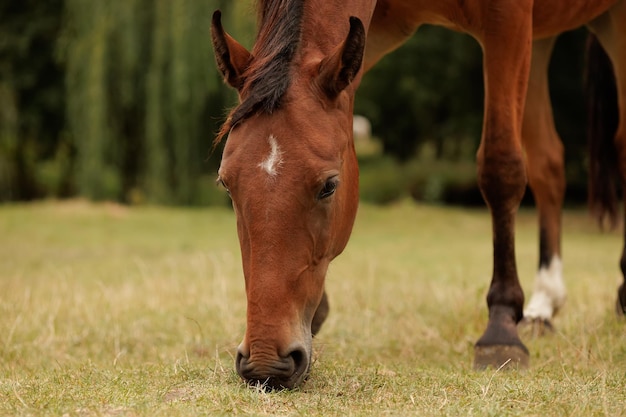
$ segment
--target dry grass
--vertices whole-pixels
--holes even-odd
[[[316,361],[309,381],[301,390],[268,394],[243,386],[233,370],[233,354],[244,330],[245,302],[233,214],[229,211],[123,207],[75,202],[0,207],[0,415],[102,416],[265,415],[626,415],[626,323],[613,315],[616,288],[621,278],[616,264],[622,243],[620,233],[600,233],[582,211],[565,213],[565,271],[569,294],[568,304],[555,323],[559,331],[543,339],[525,339],[532,353],[530,371],[477,373],[471,370],[472,346],[486,324],[485,294],[490,277],[490,221],[485,210],[469,211],[404,204],[385,209],[362,206],[349,248],[331,267],[327,283],[333,312],[315,343]],[[518,225],[518,255],[520,274],[527,292],[531,289],[537,258],[535,216],[531,211],[521,213]]]

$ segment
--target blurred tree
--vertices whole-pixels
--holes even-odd
[[[5,1],[0,3],[0,201],[13,200],[26,200],[43,196],[43,191],[37,179],[37,163],[65,150],[62,137],[64,100],[63,87],[63,68],[55,57],[55,44],[62,23],[63,0],[52,0],[46,1],[24,0],[20,1]],[[59,193],[67,192],[67,184],[58,183],[60,188]]]
[[[45,2],[25,1],[0,3],[0,200],[21,200],[52,195],[62,196],[75,193],[94,199],[112,199],[122,201],[148,201],[187,204],[205,203],[213,198],[205,193],[212,181],[220,152],[209,157],[212,139],[225,108],[234,102],[235,94],[224,88],[215,68],[209,33],[211,14],[217,8],[224,9],[227,25],[239,28],[250,19],[238,19],[231,11],[234,2],[228,0],[183,0],[174,2],[167,0],[52,0]]]
[[[209,32],[212,10],[222,8],[225,28],[250,49],[256,33],[253,0],[45,0],[0,1],[0,201],[74,195],[130,202],[144,201],[179,204],[204,204],[223,201],[223,195],[213,185],[220,149],[209,156],[213,137],[227,109],[235,103],[236,94],[224,85],[215,67]],[[386,57],[364,77],[356,102],[356,112],[367,116],[372,122],[374,134],[382,139],[385,153],[404,161],[416,156],[416,152],[428,148],[437,159],[472,159],[480,136],[483,103],[482,58],[479,45],[469,37],[440,28],[425,26],[400,49]],[[556,122],[566,144],[568,179],[584,183],[584,111],[581,88],[583,30],[564,35],[558,42],[550,69]]]
[[[356,102],[355,111],[368,117],[372,123],[374,134],[382,139],[384,151],[402,161],[412,158],[420,144],[429,143],[435,146],[438,156],[442,157],[445,142],[450,140],[458,142],[468,138],[476,144],[479,138],[482,119],[483,94],[482,79],[482,58],[479,45],[470,37],[438,27],[424,26],[400,48],[387,56],[364,77]]]
[[[66,77],[69,127],[77,149],[76,178],[79,193],[94,199],[114,199],[124,201],[149,201],[161,203],[192,204],[202,203],[202,194],[199,190],[205,176],[215,168],[216,161],[208,162],[213,132],[217,130],[218,115],[233,96],[221,87],[210,45],[209,30],[212,11],[218,7],[229,9],[232,2],[224,0],[182,0],[174,2],[167,0],[85,1],[67,0],[64,46],[67,65]]]

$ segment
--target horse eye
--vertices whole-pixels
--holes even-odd
[[[327,198],[334,194],[335,191],[338,184],[338,180],[336,177],[332,177],[325,181],[323,188],[320,191],[318,195],[318,200],[326,199]]]
[[[218,177],[216,181],[216,184],[220,185],[225,189],[228,194],[229,195],[230,195],[230,191],[229,189],[226,185],[224,181],[223,181],[221,177]]]

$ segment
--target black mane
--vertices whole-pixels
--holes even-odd
[[[300,42],[302,21],[304,6],[304,0],[260,0],[257,5],[258,13],[258,31],[256,40],[252,51],[253,59],[251,64],[243,75],[245,81],[240,94],[242,102],[232,110],[218,137],[218,140],[237,124],[254,115],[261,112],[270,114],[280,107],[283,97],[291,82],[290,65]]]

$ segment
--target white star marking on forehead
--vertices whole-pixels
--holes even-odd
[[[272,177],[275,177],[278,173],[278,169],[283,162],[282,157],[282,152],[279,147],[276,138],[271,134],[268,139],[270,146],[270,152],[266,159],[262,161],[259,165],[259,167]]]

